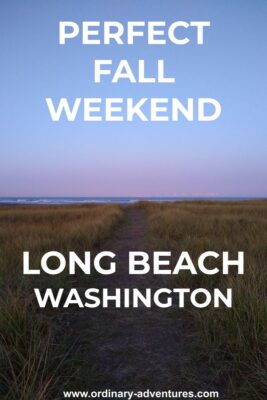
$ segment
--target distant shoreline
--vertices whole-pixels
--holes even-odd
[[[140,201],[155,202],[165,202],[188,201],[260,201],[267,200],[267,197],[196,197],[126,197],[28,197],[0,197],[0,206],[4,206],[35,205],[69,205],[104,204],[112,204],[129,205]]]

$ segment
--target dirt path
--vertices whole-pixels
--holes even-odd
[[[175,307],[166,309],[141,307],[137,309],[111,308],[106,309],[98,308],[94,310],[83,311],[79,318],[79,329],[83,339],[80,345],[80,356],[85,365],[81,372],[85,386],[97,389],[109,389],[125,390],[129,389],[142,390],[149,389],[153,390],[176,389],[192,390],[195,385],[195,377],[193,372],[192,349],[191,319],[182,311]],[[154,289],[167,286],[167,282],[161,277],[150,274],[129,276],[128,271],[128,252],[134,250],[145,250],[146,219],[141,210],[130,208],[125,208],[126,220],[114,233],[113,238],[106,243],[105,249],[115,252],[118,256],[117,273],[111,276],[98,278],[96,287],[121,288],[150,288]],[[198,390],[202,389],[198,386]]]

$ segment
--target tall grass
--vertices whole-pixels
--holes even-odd
[[[178,252],[184,250],[189,252],[195,262],[201,253],[208,250],[212,250],[217,252],[228,251],[234,256],[240,251],[245,251],[245,274],[239,277],[234,274],[209,276],[200,275],[196,277],[184,272],[178,275],[175,286],[204,287],[208,288],[217,287],[222,288],[231,287],[233,291],[233,309],[216,309],[212,308],[191,310],[197,322],[198,332],[202,345],[202,354],[208,356],[215,366],[216,371],[221,373],[221,378],[228,382],[228,395],[230,399],[251,400],[266,399],[267,389],[267,252],[267,201],[253,202],[182,202],[163,204],[156,204],[140,203],[139,207],[143,208],[149,217],[150,234],[150,242],[153,249],[166,249]]]
[[[33,299],[32,286],[38,282],[38,286],[47,286],[63,284],[55,280],[39,276],[28,278],[22,276],[22,251],[30,251],[32,264],[37,266],[41,257],[47,251],[56,250],[60,252],[94,250],[97,245],[109,235],[122,216],[122,212],[118,206],[106,206],[92,205],[90,206],[9,207],[0,207],[0,355],[0,398],[11,400],[29,400],[56,399],[55,395],[72,377],[75,372],[69,356],[69,350],[72,345],[60,311],[40,312]],[[64,276],[58,279],[64,280]]]

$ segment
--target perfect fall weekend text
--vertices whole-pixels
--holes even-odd
[[[46,102],[51,119],[54,123],[63,120],[71,122],[77,121],[88,122],[99,122],[103,121],[114,122],[131,122],[136,121],[149,122],[177,122],[182,119],[190,122],[194,121],[209,122],[214,121],[220,117],[222,110],[220,102],[216,99],[208,97],[194,98],[189,96],[186,100],[175,97],[147,97],[137,98],[129,97],[125,98],[121,97],[83,97],[70,98],[64,97],[57,99],[46,97]],[[204,46],[206,33],[211,27],[211,21],[176,21],[168,25],[165,21],[130,21],[123,23],[116,21],[84,21],[79,24],[73,21],[59,21],[59,46],[68,46],[73,42],[78,45],[86,46],[90,49],[95,46],[138,46],[142,40],[148,46],[164,46],[168,44],[173,45],[173,52],[180,46],[194,44],[198,46]],[[116,85],[126,81],[131,84],[156,85],[173,85],[176,81],[175,77],[168,76],[166,69],[166,61],[162,59],[153,60],[154,66],[154,76],[147,74],[146,59],[138,59],[134,62],[129,62],[126,58],[115,62],[111,59],[94,59],[92,68],[88,68],[88,72],[93,70],[93,82],[97,85],[107,82]],[[183,71],[184,81],[192,79],[186,75],[186,71]]]

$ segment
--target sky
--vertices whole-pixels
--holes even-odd
[[[267,24],[267,1],[261,0],[97,0],[0,0],[0,112],[0,196],[204,196],[267,197],[267,75]],[[85,122],[80,119],[74,122],[60,121],[56,123],[51,120],[45,100],[46,96],[58,100],[63,96],[73,100],[77,97],[132,97],[138,99],[144,97],[176,97],[184,100],[188,98],[213,97],[221,103],[222,113],[218,120],[206,123],[182,120],[178,122]],[[167,25],[178,20],[192,21],[199,20],[211,21],[211,27],[206,31],[204,46],[198,46],[192,41],[187,46],[176,46],[170,43],[164,46],[148,46],[141,37],[134,46],[82,46],[80,36],[61,47],[58,42],[59,20],[80,23],[84,21],[165,21]],[[175,84],[131,84],[126,81],[115,85],[106,80],[101,84],[94,84],[92,73],[94,59],[112,59],[115,65],[120,59],[127,59],[136,73],[137,59],[145,59],[148,70],[152,74],[158,59],[165,59],[167,75],[175,77]]]

